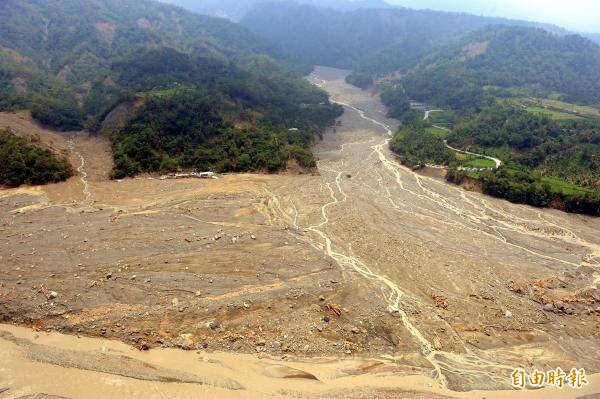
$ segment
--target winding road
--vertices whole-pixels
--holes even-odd
[[[497,158],[481,154],[471,152],[458,149],[453,147],[448,144],[446,140],[444,140],[444,144],[445,144],[447,148],[451,149],[451,150],[459,153],[472,155],[487,159],[492,161],[495,163],[495,167],[488,169],[498,169],[503,164],[501,160]],[[429,110],[425,111],[424,120],[429,120],[431,113],[436,112],[443,112],[443,110],[434,109],[436,110]],[[448,128],[433,124],[433,127],[450,132]]]

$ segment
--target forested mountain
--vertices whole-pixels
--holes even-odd
[[[256,54],[268,54],[277,58],[285,57],[277,47],[257,37],[247,30],[228,21],[199,15],[153,1],[115,0],[87,0],[83,2],[75,0],[5,0],[0,10],[0,17],[3,22],[0,26],[0,40],[1,60],[12,64],[13,76],[15,64],[59,78],[79,94],[84,96],[99,77],[108,77],[112,59],[127,54],[139,46],[169,46],[185,51],[218,57],[233,57]]]
[[[173,7],[150,1],[137,1],[93,0],[82,2],[75,0],[6,0],[0,10],[0,17],[3,22],[0,26],[0,85],[3,94],[0,98],[0,105],[3,110],[26,106],[35,110],[34,115],[46,124],[67,129],[80,129],[82,116],[79,105],[95,88],[112,85],[111,68],[112,60],[135,50],[137,46],[169,46],[183,50],[218,57],[266,52],[273,55],[277,50],[244,29],[227,21],[200,16]]]
[[[440,164],[450,166],[448,180],[459,183],[474,179],[485,193],[517,202],[538,206],[550,206],[572,212],[600,215],[600,124],[595,120],[571,113],[562,114],[562,120],[552,120],[553,113],[537,114],[515,98],[531,96],[561,98],[570,102],[600,104],[600,48],[592,42],[579,36],[559,36],[540,29],[509,26],[492,26],[469,34],[453,43],[429,51],[420,58],[416,67],[408,68],[401,79],[388,80],[378,84],[382,101],[387,105],[391,116],[400,120],[403,126],[389,145],[407,165]],[[426,102],[434,106],[456,111],[458,122],[451,133],[434,129],[430,131],[423,127],[422,112],[418,115],[410,107],[410,99]],[[501,168],[481,171],[469,171],[462,169],[450,158],[443,143],[444,137],[453,147],[498,157],[505,163]]]
[[[325,92],[310,86],[291,66],[291,59],[275,45],[259,38],[246,29],[226,20],[199,15],[170,5],[144,0],[7,0],[0,9],[0,105],[0,110],[30,109],[34,117],[43,123],[64,130],[80,129],[85,125],[92,130],[109,129],[115,151],[116,177],[147,171],[172,170],[182,167],[212,167],[219,170],[279,169],[292,157],[304,166],[313,166],[314,161],[308,147],[313,136],[337,116],[340,110],[328,102]],[[103,123],[105,118],[115,119],[117,107],[133,121]],[[213,152],[210,158],[190,155],[203,146]],[[185,129],[172,130],[173,122],[186,120]],[[210,112],[200,111],[210,107]]]
[[[491,96],[503,96],[518,93],[543,97],[551,95],[563,96],[565,100],[582,103],[600,104],[600,46],[578,35],[559,36],[540,29],[508,26],[496,26],[486,28],[473,33],[457,42],[432,52],[421,60],[420,66],[402,79],[402,85],[408,96],[414,99],[457,109],[475,108],[488,104]]]

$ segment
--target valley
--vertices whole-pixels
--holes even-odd
[[[414,172],[396,162],[387,145],[398,122],[388,118],[380,99],[345,82],[346,71],[319,67],[308,79],[325,89],[346,112],[313,149],[319,173],[299,175],[224,174],[216,180],[160,180],[150,174],[112,182],[108,178],[112,163],[107,139],[38,130],[43,142],[68,155],[79,175],[57,185],[3,190],[0,194],[0,234],[5,274],[0,282],[0,319],[34,331],[7,325],[0,326],[2,373],[0,383],[12,397],[41,393],[69,397],[128,393],[127,397],[197,397],[270,397],[311,398],[326,397],[503,398],[508,397],[571,398],[600,393],[600,304],[600,227],[596,218],[519,205],[475,193]],[[548,369],[586,367],[591,384],[583,389],[510,391],[510,374],[515,367]],[[39,129],[23,114],[1,114],[0,127],[9,126],[17,133]],[[33,381],[23,378],[25,368],[50,376]],[[56,384],[58,376],[73,378],[78,384]],[[131,367],[125,372],[117,364],[126,358]]]

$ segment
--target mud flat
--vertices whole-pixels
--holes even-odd
[[[542,369],[585,367],[589,375],[600,371],[600,224],[598,219],[517,205],[474,193],[398,166],[386,145],[397,123],[387,118],[378,98],[344,83],[344,71],[320,68],[309,78],[329,91],[347,109],[338,126],[316,147],[319,175],[227,175],[218,180],[164,181],[144,177],[116,182],[107,180],[111,157],[105,140],[83,136],[63,137],[62,147],[70,152],[81,174],[60,185],[0,191],[0,320],[31,328],[27,331],[6,326],[1,329],[32,344],[3,335],[0,353],[12,378],[5,386],[66,397],[93,397],[58,385],[37,384],[18,370],[24,366],[85,378],[88,392],[98,392],[99,384],[109,384],[116,397],[159,397],[158,391],[169,397],[192,397],[192,392],[222,397],[434,397],[576,397],[600,392],[595,374],[586,390],[510,392],[510,377],[513,367]],[[117,356],[128,356],[144,379],[91,365],[89,358],[68,352],[69,363],[47,361],[64,356],[28,357],[33,344],[53,347],[54,339],[64,349],[75,350],[77,341],[118,350]],[[218,374],[206,374],[206,367],[217,367]],[[54,330],[71,335],[45,334]],[[0,122],[14,117],[0,114]]]
[[[281,361],[269,357],[228,353],[185,352],[171,349],[158,349],[143,353],[119,342],[89,338],[80,338],[54,333],[39,333],[28,329],[0,324],[1,364],[0,387],[10,387],[0,394],[0,398],[122,398],[217,398],[221,399],[268,398],[357,398],[466,399],[495,398],[560,399],[579,398],[597,391],[600,386],[600,375],[591,376],[589,385],[582,390],[560,391],[550,388],[534,391],[490,391],[454,392],[438,388],[433,379],[423,375],[405,375],[395,372],[392,361],[358,358],[342,360],[333,358]]]

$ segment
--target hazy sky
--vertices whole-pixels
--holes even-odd
[[[462,11],[480,15],[495,16],[551,23],[576,31],[600,33],[600,0],[388,0],[389,2],[412,8],[426,8],[449,11]]]

